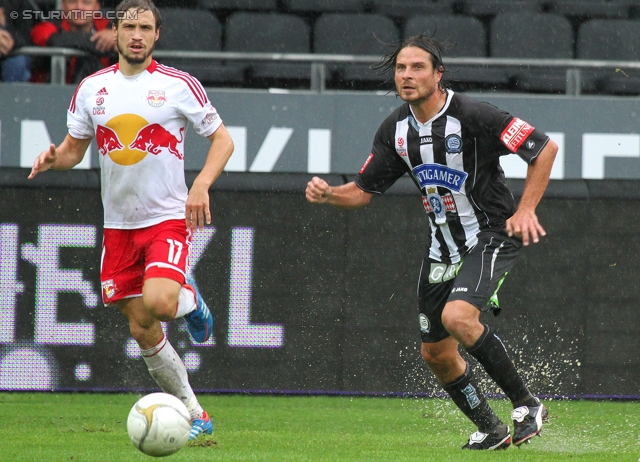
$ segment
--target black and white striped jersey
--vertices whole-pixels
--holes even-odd
[[[504,231],[507,219],[515,212],[515,201],[505,182],[504,173],[499,164],[499,156],[515,153],[528,163],[532,163],[549,140],[548,136],[524,121],[488,103],[477,101],[465,95],[448,90],[446,103],[439,113],[424,124],[417,121],[407,102],[395,110],[380,126],[375,136],[372,151],[355,180],[356,184],[365,191],[382,195],[403,174],[408,173],[421,191],[423,203],[429,219],[431,243],[429,253],[431,259],[448,263],[457,263],[476,245],[478,233],[484,231]]]

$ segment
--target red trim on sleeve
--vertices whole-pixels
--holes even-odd
[[[178,78],[186,83],[200,105],[204,107],[208,103],[208,98],[206,93],[200,82],[196,78],[185,72],[159,64],[156,69],[159,72],[168,76]]]

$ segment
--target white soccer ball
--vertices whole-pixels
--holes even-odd
[[[165,393],[153,393],[143,397],[135,403],[130,412],[127,421],[127,431],[133,445],[146,455],[158,457],[166,456],[176,453],[187,443],[191,428],[191,421],[189,411],[179,398]]]

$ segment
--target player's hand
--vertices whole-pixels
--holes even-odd
[[[194,233],[196,229],[203,229],[206,224],[211,224],[211,216],[209,202],[209,196],[208,187],[201,186],[194,183],[194,184],[189,192],[186,204],[186,224]]]
[[[12,50],[15,44],[15,42],[11,34],[7,31],[3,29],[0,29],[0,56],[5,56],[9,54]]]
[[[38,174],[50,169],[55,162],[57,160],[58,156],[55,144],[50,144],[49,150],[41,152],[41,153],[35,160],[31,172],[27,179],[31,179]]]
[[[313,177],[311,181],[308,182],[306,190],[306,197],[309,202],[314,203],[326,203],[332,194],[332,189],[326,181],[318,177]]]
[[[99,31],[95,32],[92,36],[90,40],[95,43],[95,46],[98,51],[102,53],[113,52],[117,51],[115,33],[109,28]]]
[[[528,246],[531,241],[534,243],[538,243],[540,237],[546,236],[546,232],[540,224],[534,211],[526,210],[518,210],[512,217],[507,220],[506,225],[506,230],[509,236],[514,237],[512,236],[520,237],[524,246]]]

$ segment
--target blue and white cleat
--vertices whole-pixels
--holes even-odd
[[[193,291],[196,301],[196,309],[184,316],[191,337],[198,343],[204,343],[210,338],[213,328],[213,318],[196,285],[193,277],[188,275],[185,286],[186,288]]]
[[[213,432],[213,425],[209,416],[207,412],[204,411],[201,419],[192,419],[192,426],[189,438],[189,440],[193,440],[201,434],[211,435]]]

